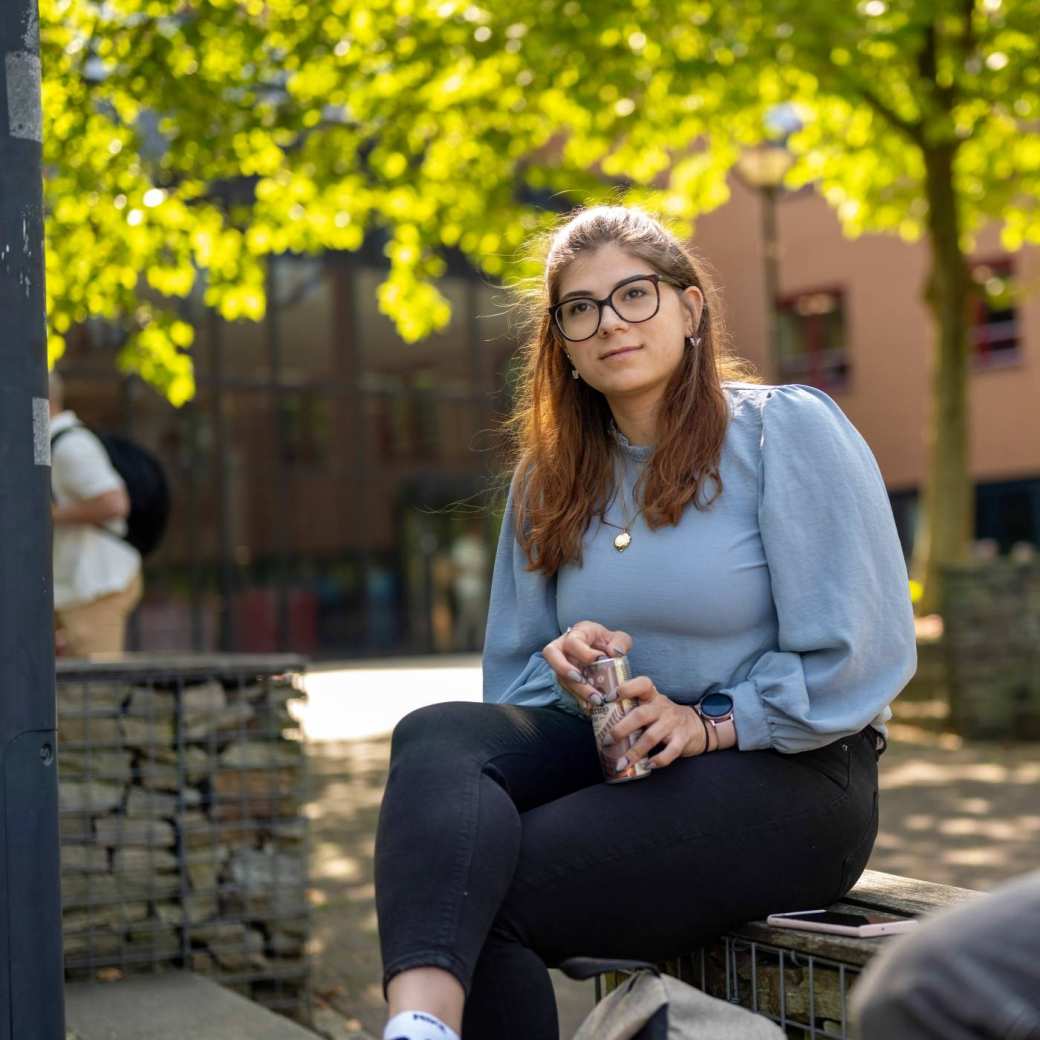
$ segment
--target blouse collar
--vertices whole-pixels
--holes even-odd
[[[625,457],[634,461],[643,462],[647,461],[653,453],[654,445],[633,445],[611,420],[610,426],[610,431],[621,453]]]

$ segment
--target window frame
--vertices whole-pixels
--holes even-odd
[[[969,277],[976,287],[970,294],[967,302],[969,329],[970,363],[973,371],[999,370],[1021,364],[1023,359],[1021,322],[1017,300],[1013,301],[1011,324],[1014,336],[1001,338],[998,342],[1012,341],[1013,346],[993,351],[990,345],[991,341],[985,330],[990,327],[990,323],[984,321],[988,302],[980,284],[975,281],[974,274],[977,269],[985,267],[992,269],[994,273],[1007,278],[1014,284],[1017,275],[1013,255],[1004,254],[970,259],[968,263]]]
[[[807,297],[824,294],[834,297],[838,303],[837,310],[841,319],[844,342],[837,360],[843,367],[842,375],[828,376],[827,359],[828,349],[814,346],[812,342],[807,342],[808,349],[804,355],[808,361],[807,371],[794,371],[789,359],[777,358],[780,379],[785,382],[804,382],[830,393],[846,392],[851,386],[852,378],[851,353],[849,338],[848,291],[843,285],[829,284],[803,289],[778,296],[775,303],[778,341],[780,337],[780,326],[785,314],[794,311],[794,315],[814,330],[807,339],[820,339],[823,315],[798,315],[794,309],[798,301]]]

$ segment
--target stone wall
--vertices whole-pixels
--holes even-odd
[[[956,731],[967,738],[1040,740],[1040,562],[1002,558],[945,567],[942,612],[944,624],[943,644],[950,701],[950,721]]]
[[[305,759],[299,732],[287,706],[301,695],[299,659],[218,658],[130,661],[116,665],[58,665],[59,794],[61,819],[63,924],[66,973],[73,979],[167,966],[185,967],[211,976],[251,998],[296,1017],[306,1018],[308,912],[306,826],[301,810],[305,792]]]
[[[919,636],[917,642],[917,651],[918,663],[916,672],[899,696],[899,701],[919,701],[944,700],[948,697],[945,652],[941,635],[924,638]]]

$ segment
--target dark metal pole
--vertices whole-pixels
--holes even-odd
[[[490,402],[490,390],[485,374],[488,367],[484,356],[485,344],[481,337],[482,329],[479,316],[481,280],[472,275],[466,279],[465,299],[466,303],[466,326],[470,357],[470,373],[471,377],[470,398],[472,403],[470,411],[474,421],[469,448],[478,452],[481,464],[482,475],[486,486],[493,469],[490,450],[492,421]]]
[[[233,542],[231,477],[228,454],[223,367],[223,326],[219,312],[215,306],[209,312],[211,419],[213,433],[211,446],[214,477],[214,490],[218,510],[219,560],[218,580],[220,600],[218,645],[221,651],[230,652],[236,650],[236,636],[234,610],[235,578],[234,546]]]
[[[46,372],[39,35],[36,0],[6,0],[0,6],[0,310],[5,328],[0,340],[0,658],[3,680],[0,689],[0,1040],[63,1040],[64,1019],[57,786],[49,436]]]
[[[197,397],[181,409],[180,426],[184,439],[178,459],[178,482],[184,496],[184,525],[186,529],[190,639],[190,649],[197,653],[203,650],[203,612],[202,533],[200,523],[200,500],[198,474],[203,467],[199,442],[200,415]],[[198,310],[193,307],[189,299],[184,299],[178,306],[180,320],[193,323],[197,329],[201,323]],[[192,359],[197,371],[199,354],[197,338],[192,347]]]
[[[202,465],[202,456],[199,443],[200,412],[197,403],[193,402],[185,406],[182,420],[187,440],[187,453],[184,471],[184,485],[186,492],[187,539],[189,559],[189,588],[191,649],[197,653],[210,648],[204,645],[203,612],[204,580],[201,554],[202,532],[200,521],[201,497],[197,475]]]
[[[770,378],[775,383],[782,382],[782,374],[778,301],[780,291],[779,270],[779,247],[776,214],[778,187],[766,185],[762,190],[763,238],[765,289],[767,311],[766,315],[768,335],[767,340],[768,361],[771,371]]]
[[[339,401],[337,429],[354,449],[350,458],[345,451],[342,467],[336,474],[342,498],[341,516],[348,517],[353,525],[349,551],[351,558],[359,563],[361,616],[357,620],[356,628],[362,632],[360,647],[367,653],[374,649],[368,635],[370,614],[369,577],[372,560],[368,511],[371,500],[367,487],[371,478],[368,454],[368,434],[365,413],[366,398],[363,386],[364,361],[362,344],[364,332],[358,299],[358,282],[362,267],[353,257],[342,257],[332,269],[334,292],[334,325],[331,332],[335,354],[335,376]]]
[[[127,374],[122,377],[120,384],[120,393],[122,417],[122,434],[130,439],[135,435],[134,419],[135,375]],[[141,650],[141,618],[139,609],[135,608],[131,614],[127,624],[127,640],[129,649],[136,651]],[[142,569],[144,565],[142,560]]]
[[[274,426],[275,451],[272,466],[273,483],[276,489],[274,500],[280,503],[272,509],[275,570],[276,611],[276,647],[280,652],[289,649],[290,629],[288,586],[288,565],[289,547],[286,527],[289,510],[282,507],[288,493],[286,457],[286,422],[282,381],[280,319],[280,305],[273,256],[266,257],[266,294],[267,300],[266,323],[269,372],[269,400]]]

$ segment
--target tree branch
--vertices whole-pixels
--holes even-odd
[[[977,42],[974,29],[973,18],[975,0],[962,0],[962,12],[964,28],[962,51],[965,60],[973,54],[976,48]]]
[[[927,86],[930,94],[939,102],[940,109],[947,114],[951,112],[957,100],[956,79],[950,86],[943,86],[938,79],[938,31],[934,22],[930,22],[926,28],[922,48],[918,55],[917,61],[919,73]]]
[[[839,75],[844,78],[849,87],[859,94],[870,107],[874,111],[893,126],[907,136],[913,143],[923,146],[925,142],[922,123],[909,120],[902,116],[876,94],[869,86],[838,68]]]
[[[850,72],[847,66],[836,65],[830,57],[829,51],[825,52],[815,44],[808,49],[816,51],[816,58],[823,66],[828,67],[847,88],[859,96],[874,112],[916,144],[923,147],[925,143],[923,123],[913,121],[902,116],[876,93],[873,88]],[[826,40],[826,34],[822,27],[817,39]]]
[[[929,23],[925,29],[922,47],[917,57],[918,70],[923,79],[931,83],[935,83],[937,74],[936,39],[936,31],[934,23]]]

